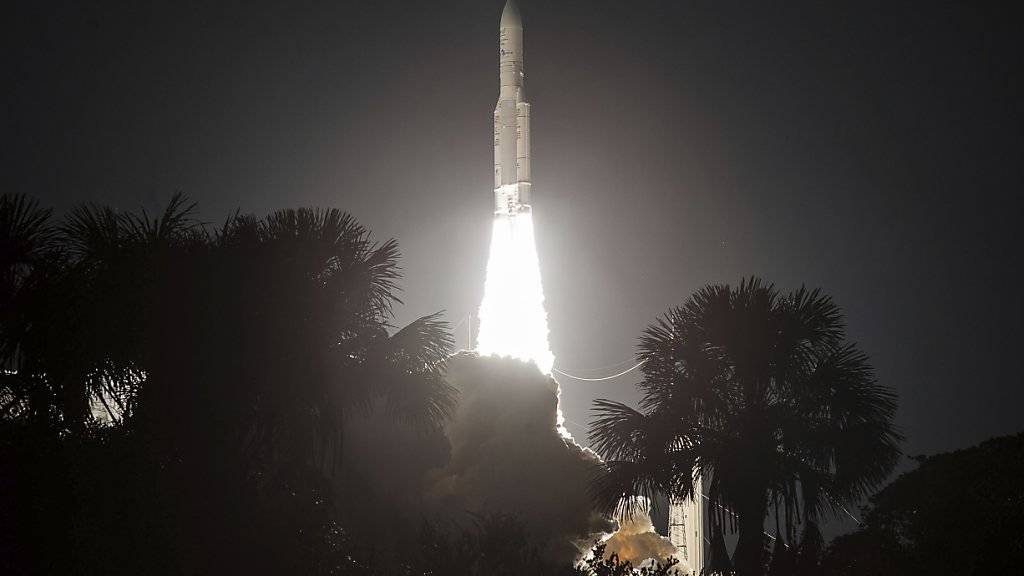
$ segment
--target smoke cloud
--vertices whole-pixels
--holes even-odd
[[[520,518],[529,532],[538,538],[544,552],[551,558],[572,560],[615,525],[594,511],[586,488],[601,462],[595,455],[558,434],[555,428],[557,404],[557,384],[549,377],[541,375],[534,365],[512,360],[463,354],[453,358],[449,366],[449,380],[461,393],[458,411],[447,431],[451,447],[450,458],[444,467],[430,471],[428,483],[430,496],[449,510],[486,511],[513,514]]]
[[[649,560],[655,560],[663,564],[669,557],[679,557],[677,548],[667,539],[656,532],[651,520],[648,510],[642,510],[629,517],[625,517],[621,515],[616,516],[619,526],[618,530],[606,541],[606,554],[616,553],[623,560],[630,560],[636,567]],[[677,572],[685,567],[677,564]]]
[[[348,522],[375,542],[385,542],[396,550],[414,543],[425,520],[443,528],[464,526],[478,516],[501,514],[515,515],[547,559],[569,563],[615,527],[614,522],[594,511],[586,488],[601,461],[595,455],[563,437],[556,431],[557,383],[530,364],[510,358],[483,357],[465,351],[449,359],[447,380],[460,392],[456,414],[443,430],[433,434],[412,430],[376,417],[358,418],[348,426],[342,480],[347,492],[365,495],[357,502],[344,503]]]
[[[459,391],[459,404],[452,420],[440,431],[426,434],[377,417],[355,419],[347,428],[343,481],[348,492],[364,495],[358,501],[345,503],[346,523],[390,553],[415,545],[425,521],[443,529],[465,527],[479,517],[494,514],[515,515],[546,559],[569,564],[617,528],[616,522],[594,511],[587,488],[601,461],[595,454],[561,435],[556,428],[558,383],[532,365],[512,358],[482,357],[470,352],[463,352],[449,359],[447,380]],[[675,548],[655,533],[646,515],[622,522],[622,529],[608,540],[608,549],[637,564],[648,558],[662,559],[675,553]]]

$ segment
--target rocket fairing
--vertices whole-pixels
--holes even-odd
[[[512,215],[530,211],[531,176],[530,171],[530,105],[524,100],[523,29],[520,14],[514,0],[508,0],[502,13],[499,26],[499,79],[500,91],[494,114],[494,181],[495,215]]]

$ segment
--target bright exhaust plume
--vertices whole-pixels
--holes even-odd
[[[518,214],[495,216],[486,275],[484,296],[478,315],[480,323],[476,350],[482,355],[513,357],[528,362],[533,362],[543,374],[550,375],[554,359],[548,343],[548,329],[542,285],[531,214],[524,212]]]

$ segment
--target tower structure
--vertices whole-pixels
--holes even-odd
[[[524,86],[523,29],[520,12],[514,0],[508,0],[502,12],[499,27],[499,97],[494,113],[494,191],[496,215],[511,215],[530,211],[531,174],[530,169],[530,104],[525,101]]]
[[[694,495],[689,498],[671,498],[669,502],[668,533],[669,540],[679,551],[679,560],[684,561],[689,568],[692,575],[698,575],[702,573],[705,564],[706,552],[710,545],[709,540],[706,535],[707,517],[706,518],[707,503],[703,495],[703,489],[700,476],[695,476],[694,481]]]

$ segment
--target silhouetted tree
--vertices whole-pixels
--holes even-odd
[[[436,314],[424,317],[395,332],[390,324],[399,275],[397,243],[376,243],[352,217],[337,210],[279,210],[262,219],[236,215],[215,231],[195,220],[194,205],[177,195],[161,214],[121,213],[107,207],[85,206],[72,211],[58,226],[49,225],[48,214],[20,196],[0,200],[2,319],[0,349],[4,368],[1,393],[5,434],[46,449],[45,454],[21,449],[24,442],[5,442],[6,453],[35,469],[11,480],[31,522],[67,539],[55,554],[36,556],[58,571],[139,573],[170,572],[333,573],[339,570],[350,535],[336,523],[334,510],[345,503],[334,494],[331,478],[341,463],[342,424],[347,414],[380,411],[405,424],[434,429],[448,416],[456,400],[442,373],[453,340]],[[36,470],[55,473],[43,482],[33,482]],[[106,528],[124,539],[107,540]]]
[[[794,553],[785,543],[781,535],[776,538],[771,555],[767,576],[791,576],[795,571]]]
[[[705,567],[704,572],[709,575],[729,576],[733,574],[733,565],[726,544],[723,531],[721,525],[714,525],[710,548],[710,552],[707,564]]]
[[[702,476],[706,495],[713,502],[737,514],[739,537],[733,560],[738,575],[753,576],[764,571],[763,525],[770,502],[779,503],[787,532],[793,534],[798,523],[857,500],[885,479],[897,460],[899,435],[893,430],[894,393],[876,383],[866,356],[846,340],[841,312],[828,296],[802,288],[782,296],[774,286],[753,277],[736,286],[710,285],[697,292],[682,307],[674,308],[642,335],[638,359],[644,362],[640,410],[609,400],[595,401],[596,418],[590,429],[594,448],[606,458],[607,472],[595,481],[594,492],[603,508],[612,509],[625,496],[652,496],[661,491],[683,498],[694,494],[694,472]]]
[[[908,553],[903,546],[889,535],[867,530],[859,530],[852,533],[838,536],[832,541],[822,563],[823,573],[832,576],[889,576],[895,574],[928,574],[915,568],[910,561]],[[962,573],[957,569],[956,574]]]
[[[37,202],[23,195],[4,195],[0,196],[0,417],[5,419],[16,418],[31,419],[46,426],[52,401],[43,391],[37,390],[32,378],[25,372],[25,358],[20,347],[28,329],[23,318],[24,307],[47,263],[55,257],[54,230],[50,223],[51,210],[40,208]]]
[[[574,575],[579,576],[665,576],[673,571],[674,567],[680,562],[672,556],[664,563],[654,561],[649,565],[634,567],[631,562],[621,560],[617,554],[613,553],[607,557],[604,556],[607,546],[604,542],[595,546],[575,570]]]
[[[444,576],[514,576],[521,574],[551,575],[571,573],[571,566],[552,565],[542,559],[537,546],[518,519],[513,516],[497,514],[472,518],[468,525],[445,530],[428,523],[424,524],[419,543],[419,552],[412,564],[416,573]]]
[[[1024,437],[1023,433],[989,440],[971,448],[918,458],[919,467],[903,474],[871,498],[862,528],[853,534],[838,537],[833,541],[823,562],[826,575],[868,575],[888,573],[940,575],[949,574],[1004,574],[1016,572],[1024,562],[1024,493],[1020,487],[1024,474]]]
[[[795,557],[794,573],[798,576],[820,576],[821,570],[821,559],[824,552],[825,543],[817,524],[814,520],[808,520],[805,525]]]

